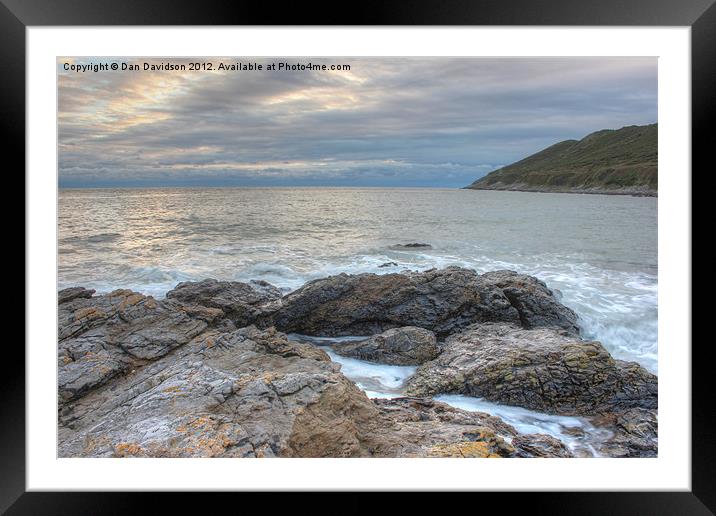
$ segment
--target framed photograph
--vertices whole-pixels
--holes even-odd
[[[24,171],[26,190],[26,348],[15,346],[4,378],[1,510],[15,513],[135,511],[138,491],[432,491],[531,492],[525,502],[548,513],[713,514],[713,410],[703,349],[691,340],[691,165],[709,149],[716,15],[712,2],[569,2],[431,3],[369,2],[356,7],[352,20],[318,9],[162,3],[2,1],[3,120],[8,130],[7,151]]]

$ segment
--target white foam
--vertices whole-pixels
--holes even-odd
[[[482,399],[460,395],[439,395],[434,399],[464,410],[483,412],[499,417],[522,434],[531,434],[535,433],[551,435],[565,443],[576,455],[597,456],[594,446],[612,435],[609,431],[595,427],[584,418],[553,415],[538,412],[518,407],[502,405]],[[290,334],[289,338],[293,340],[313,343],[325,351],[333,361],[341,365],[342,373],[364,391],[368,397],[388,399],[405,396],[405,383],[418,369],[414,366],[398,366],[375,363],[339,355],[334,352],[331,346],[339,346],[343,343],[361,340],[367,338],[363,336],[333,337],[321,337]],[[503,435],[508,441],[510,436]]]
[[[59,288],[80,285],[103,292],[125,287],[160,298],[179,282],[209,278],[244,281],[261,278],[288,292],[311,280],[341,273],[367,273],[386,274],[408,270],[418,271],[455,265],[485,272],[507,268],[536,276],[562,293],[562,301],[579,315],[584,337],[601,341],[616,358],[635,361],[657,373],[657,335],[656,200],[592,196],[501,195],[497,192],[316,189],[309,192],[292,189],[256,190],[231,189],[150,190],[60,192]],[[431,243],[432,249],[390,249],[392,244],[411,241]],[[164,214],[157,216],[155,206],[161,203]]]
[[[331,360],[341,365],[341,370],[344,375],[355,383],[371,397],[381,397],[385,398],[398,397],[404,395],[404,387],[408,378],[414,374],[417,368],[413,366],[400,366],[380,364],[343,356],[336,354],[328,344],[340,345],[342,343],[360,340],[367,338],[359,336],[341,337],[318,337],[289,334],[290,339],[313,343],[320,346],[329,356]]]
[[[546,434],[561,440],[572,452],[594,456],[599,456],[594,446],[612,436],[611,432],[605,429],[596,427],[584,418],[546,414],[519,407],[503,405],[478,398],[459,395],[438,395],[435,399],[461,409],[469,411],[484,412],[498,417],[515,428],[521,434]]]

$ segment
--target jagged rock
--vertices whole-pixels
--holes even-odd
[[[229,281],[218,281],[214,279],[207,279],[197,282],[182,282],[166,294],[167,298],[176,300],[186,305],[197,305],[219,309],[240,328],[252,324],[269,310],[272,304],[282,297],[281,290],[267,282],[253,280],[248,283]]]
[[[418,365],[433,359],[438,355],[439,351],[434,333],[426,329],[410,326],[387,330],[365,340],[342,343],[333,346],[333,350],[339,355],[353,357],[368,361],[394,365]]]
[[[188,308],[172,302],[162,301],[127,290],[117,290],[105,295],[88,297],[84,291],[59,305],[58,328],[58,393],[60,402],[66,402],[97,386],[101,385],[133,365],[161,357],[173,349],[188,342],[203,331],[222,314],[219,310],[200,307]]]
[[[211,329],[162,357],[123,371],[105,385],[95,386],[61,405],[59,417],[59,457],[362,457],[481,456],[512,457],[516,451],[503,439],[517,434],[514,428],[487,414],[465,412],[431,400],[408,399],[372,401],[340,372],[340,366],[330,361],[325,353],[312,345],[290,341],[281,333],[249,327],[226,333]]]
[[[359,423],[377,417],[378,411],[370,400],[339,372],[339,366],[331,362],[324,352],[314,346],[289,341],[284,335],[271,330],[260,331],[250,327],[227,333],[210,330],[163,357],[115,377],[111,383],[94,389],[75,400],[65,403],[60,412],[60,456],[244,457],[297,456],[359,456],[367,454],[358,435]]]
[[[539,280],[507,271],[479,275],[470,270],[453,267],[421,273],[342,275],[314,281],[282,299],[278,290],[266,283],[201,282],[181,284],[163,301],[125,289],[98,296],[91,290],[75,287],[58,292],[59,456],[64,457],[538,457],[568,457],[570,452],[560,441],[544,435],[522,435],[498,418],[483,413],[460,410],[424,397],[437,393],[462,393],[549,412],[586,415],[612,433],[596,448],[606,456],[643,457],[656,455],[656,378],[636,364],[613,360],[599,343],[578,340],[575,318]],[[388,363],[418,363],[428,358],[407,385],[411,398],[372,400],[341,373],[325,352],[310,343],[289,341],[286,335],[269,326],[275,323],[292,332],[320,335],[374,335],[366,340],[342,345],[340,352]],[[257,326],[236,328],[246,320],[256,320]],[[432,332],[447,340],[438,345]]]
[[[602,445],[599,450],[601,454],[611,457],[656,457],[658,452],[658,430],[657,411],[643,408],[632,408],[622,412],[603,415],[593,419],[595,423],[613,430],[613,436]]]
[[[482,279],[492,283],[499,287],[510,301],[513,306],[518,310],[522,327],[529,329],[533,328],[557,326],[575,335],[579,335],[579,328],[577,322],[577,315],[570,309],[561,304],[553,291],[548,288],[544,282],[534,277],[507,270],[487,272],[481,275]]]
[[[504,440],[518,434],[515,429],[498,418],[484,413],[465,411],[428,398],[405,398],[373,400],[381,414],[372,422],[369,444],[375,456],[394,457],[515,457],[516,450]]]
[[[570,450],[559,440],[551,436],[543,434],[522,434],[515,436],[512,440],[511,445],[515,448],[517,457],[528,458],[569,458],[574,456]]]
[[[396,262],[386,262],[382,264],[377,267],[382,268],[398,266],[398,263]]]
[[[475,322],[498,321],[520,323],[521,315],[518,308],[512,304],[494,278],[484,279],[473,270],[456,267],[449,267],[445,269],[380,275],[372,274],[347,275],[343,274],[313,281],[284,297],[280,308],[262,324],[267,326],[272,324],[283,331],[313,335],[335,336],[342,335],[371,335],[400,326],[417,326],[432,330],[440,339]],[[558,326],[574,332],[573,312],[554,299],[553,311],[539,318],[530,318],[529,314],[523,317],[533,326]],[[531,306],[539,303],[528,303],[529,291],[524,289],[520,306]],[[538,296],[549,298],[550,291],[534,289]],[[527,277],[517,275],[514,279]]]
[[[570,335],[567,331],[548,328],[528,330],[509,324],[493,323],[472,325],[464,331],[447,339],[438,358],[421,366],[408,381],[407,392],[412,395],[422,396],[443,393],[459,393],[546,412],[568,415],[593,415],[599,412],[615,412],[634,407],[657,408],[657,378],[637,364],[614,360],[600,343],[581,340]]]
[[[71,287],[58,291],[58,304],[60,304],[71,301],[78,298],[91,298],[96,291],[93,289],[86,289],[82,287]]]

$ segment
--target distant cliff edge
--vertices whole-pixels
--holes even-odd
[[[566,140],[551,146],[522,160],[494,171],[466,186],[466,189],[609,194],[656,196],[658,188],[657,165],[657,124],[641,126],[629,126],[616,130],[603,130],[592,133],[580,140]]]

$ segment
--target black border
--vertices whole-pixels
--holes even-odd
[[[702,162],[705,173],[716,140],[713,130],[716,107],[716,7],[713,0],[445,0],[363,0],[350,4],[308,4],[298,1],[282,6],[266,2],[206,0],[199,2],[163,0],[0,0],[0,69],[2,73],[0,104],[0,123],[5,133],[3,159],[13,158],[14,168],[25,170],[25,30],[27,26],[51,25],[464,25],[691,26],[692,41],[692,169]],[[506,509],[515,509],[515,501],[533,512],[549,514],[713,514],[716,509],[716,435],[708,353],[710,339],[692,347],[692,491],[679,493],[510,493]],[[5,339],[0,387],[0,511],[9,514],[83,514],[143,512],[150,508],[148,493],[25,493],[25,352],[15,339]],[[196,504],[185,492],[150,495],[160,503],[179,502],[187,510]],[[376,510],[374,504],[362,504],[355,493],[350,495],[351,502],[342,501],[339,511],[364,512]],[[424,497],[416,493],[403,503],[401,513],[422,506]],[[480,493],[480,507],[486,507],[484,497],[496,498],[499,494]],[[300,506],[311,494],[293,493]],[[331,509],[316,496],[319,505],[310,504],[314,510]],[[207,511],[206,496],[201,496],[197,509]],[[233,496],[214,493],[211,500]]]

